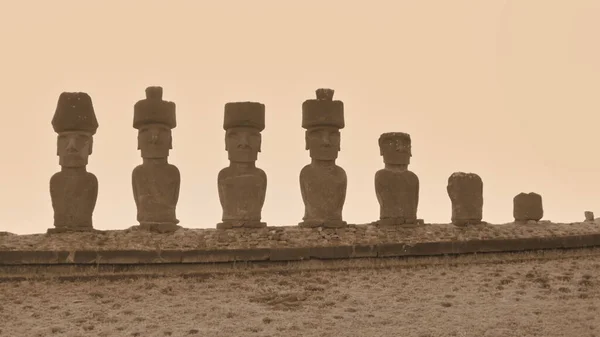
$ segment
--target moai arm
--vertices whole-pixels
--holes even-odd
[[[415,194],[415,205],[418,209],[419,199],[420,184],[418,176],[415,175],[415,180],[416,182],[415,187],[416,185]]]
[[[343,168],[339,167],[340,173],[342,174],[340,174],[343,178],[343,183],[341,189],[341,195],[339,201],[339,205],[338,205],[342,210],[345,203],[347,188],[347,176],[345,171]]]
[[[375,192],[379,205],[382,205],[383,203],[382,197],[380,193],[380,191],[384,188],[381,177],[380,178],[381,172],[382,171],[378,171],[375,175],[374,182],[375,188]]]
[[[267,178],[266,173],[262,170],[260,170],[260,174],[264,181],[264,183],[260,188],[259,199],[260,197],[260,204],[261,206],[264,205],[265,200],[266,196],[267,182]]]
[[[136,181],[135,175],[136,176],[137,167],[133,170],[132,175],[132,187],[134,199],[136,206],[139,210],[140,205],[139,204],[138,193]]]
[[[90,209],[90,213],[93,213],[94,210],[96,205],[98,194],[98,186],[99,186],[97,177],[93,174],[89,173],[91,183],[90,194],[90,204],[89,202]]]
[[[225,190],[224,192],[225,187],[222,181],[225,177],[227,168],[225,168],[220,171],[218,175],[218,179],[217,183],[219,200],[221,205],[222,209],[225,209],[226,205],[225,204]]]
[[[181,177],[179,169],[175,166],[173,166],[174,176],[173,184],[175,185],[172,190],[173,190],[174,195],[172,196],[173,200],[173,204],[176,205],[178,202],[179,195],[180,191],[181,181]]]

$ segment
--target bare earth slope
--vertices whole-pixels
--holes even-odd
[[[413,336],[417,337],[458,336],[510,337],[515,336],[600,336],[600,248],[564,252],[524,253],[512,255],[524,257],[525,261],[497,262],[506,259],[497,255],[402,259],[351,260],[327,263],[345,268],[320,270],[302,268],[303,264],[292,264],[282,269],[254,273],[246,272],[215,274],[209,277],[165,277],[150,279],[101,280],[70,282],[48,281],[28,281],[0,283],[0,336],[362,336]],[[534,260],[540,254],[546,258]]]

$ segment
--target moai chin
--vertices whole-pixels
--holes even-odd
[[[300,173],[300,184],[302,197],[305,207],[304,220],[298,224],[302,227],[344,227],[347,223],[341,218],[346,195],[347,183],[347,178],[345,170],[335,164],[340,148],[340,130],[345,127],[344,118],[344,107],[342,101],[333,100],[334,89],[318,89],[316,93],[317,99],[310,99],[305,101],[302,106],[302,127],[306,129],[305,135],[306,149],[310,152],[311,163],[303,168]]]
[[[385,167],[375,173],[375,189],[378,201],[380,205],[380,216],[379,225],[399,225],[407,227],[413,227],[422,221],[417,221],[417,212],[419,197],[419,180],[416,174],[408,170],[408,166],[412,155],[410,134],[397,132],[382,133],[379,139],[380,154],[383,158]]]
[[[533,193],[520,193],[513,198],[513,215],[516,223],[526,223],[537,222],[541,220],[543,216],[543,211],[542,198],[539,194],[531,192]]]
[[[138,144],[137,149],[141,151],[142,164],[135,167],[132,173],[132,182],[133,194],[137,210],[137,219],[141,229],[157,232],[172,232],[180,228],[179,221],[176,217],[176,209],[180,188],[180,173],[177,167],[168,163],[169,152],[172,147],[172,129],[176,127],[176,103],[162,100],[163,87],[147,87],[146,92],[146,98],[137,102],[134,107],[133,127],[138,130]]]
[[[261,148],[261,133],[265,127],[265,105],[257,102],[231,102],[225,104],[224,113],[225,149],[228,153],[230,165],[219,172],[218,177],[218,187],[219,197],[223,212],[222,217],[222,222],[216,225],[218,229],[237,228],[256,228],[265,227],[267,223],[261,222],[261,214],[266,195],[267,177],[263,170],[254,166]]]
[[[54,130],[58,135],[57,144],[57,153],[61,170],[53,175],[50,180],[50,192],[54,214],[54,228],[47,229],[48,233],[87,231],[93,231],[92,218],[97,199],[98,189],[98,181],[95,175],[87,171],[88,158],[92,153],[93,137],[99,126],[95,114],[91,98],[87,93],[79,92],[63,92],[59,97],[56,110],[51,123]]]
[[[482,223],[483,199],[483,184],[482,180],[478,175],[473,173],[455,172],[448,179],[447,191],[451,200],[452,208],[452,213],[451,220],[454,225],[459,226]]]

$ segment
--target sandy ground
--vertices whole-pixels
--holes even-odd
[[[111,281],[104,279],[85,281],[32,280],[0,283],[0,336],[358,336],[414,336],[418,337],[457,336],[509,337],[514,336],[572,336],[585,337],[600,336],[600,248],[568,253],[547,253],[542,260],[508,261],[495,255],[468,257],[363,260],[339,262],[340,270],[319,270],[303,268],[298,264],[260,272],[213,273],[208,276],[183,277],[131,278]],[[536,257],[539,252],[510,255],[527,259]]]
[[[536,224],[518,224],[510,223],[497,225],[485,224],[462,227],[457,227],[451,224],[427,224],[418,228],[380,227],[368,224],[362,225],[351,225],[347,228],[339,229],[301,228],[297,226],[284,226],[255,229],[237,229],[227,230],[182,228],[173,233],[165,234],[150,233],[133,227],[125,230],[102,231],[91,233],[76,233],[17,235],[6,233],[0,236],[0,250],[114,250],[127,249],[140,250],[175,249],[180,250],[299,247],[367,244],[365,245],[389,242],[410,244],[420,242],[456,241],[512,238],[549,237],[572,235],[600,234],[600,222],[569,223],[563,224],[542,221]]]

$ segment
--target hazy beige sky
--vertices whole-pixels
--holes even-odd
[[[183,227],[214,227],[221,217],[216,180],[218,171],[228,164],[222,125],[224,103],[232,101],[257,101],[266,104],[266,127],[257,165],[266,171],[269,184],[262,218],[271,225],[294,225],[303,218],[303,207],[298,180],[300,169],[310,161],[301,126],[301,104],[321,87],[335,89],[335,98],[345,102],[346,128],[342,130],[342,148],[338,161],[349,177],[344,216],[349,223],[362,223],[378,219],[379,209],[374,190],[374,173],[383,166],[376,140],[382,132],[410,132],[414,144],[411,168],[421,180],[419,216],[429,222],[450,222],[450,201],[445,188],[450,174],[456,171],[479,173],[484,182],[484,220],[496,223],[512,221],[512,198],[520,192],[539,192],[543,197],[546,219],[561,221],[582,220],[584,210],[600,211],[598,137],[600,102],[600,0],[549,1],[535,0],[315,1],[197,1],[4,1],[0,5],[1,62],[0,67],[4,128],[0,136],[6,146],[0,184],[0,229],[17,233],[43,232],[52,225],[53,214],[49,192],[49,177],[59,170],[55,135],[50,123],[61,91],[84,91],[91,95],[100,125],[87,169],[99,178],[99,193],[93,222],[97,229],[122,229],[135,224],[136,211],[131,186],[131,171],[141,160],[132,123],[134,102],[143,98],[146,86],[163,85],[165,99],[176,102],[178,127],[173,131],[174,147],[168,160],[181,170],[182,183],[177,213]]]

